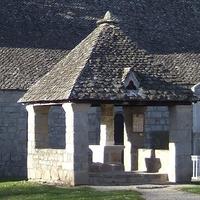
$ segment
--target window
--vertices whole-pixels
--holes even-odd
[[[124,71],[122,78],[123,84],[125,88],[127,96],[138,96],[141,90],[140,87],[140,83],[138,79],[137,78],[136,74],[132,71],[131,72],[130,68],[125,68]]]
[[[131,80],[127,86],[126,87],[127,90],[137,90],[137,88],[134,84],[132,80]]]
[[[118,113],[115,115],[114,122],[114,137],[115,145],[123,145],[124,143],[124,118],[122,113]]]
[[[126,89],[131,90],[138,90],[140,85],[140,84],[137,78],[135,73],[134,72],[129,69],[131,68],[125,68],[124,71],[122,78],[123,83]]]

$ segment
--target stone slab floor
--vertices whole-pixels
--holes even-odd
[[[183,192],[177,189],[186,185],[169,185],[165,186],[147,185],[143,185],[141,186],[96,186],[92,187],[95,188],[99,190],[135,190],[141,193],[142,193],[142,197],[146,200],[200,200],[200,195],[199,195]]]

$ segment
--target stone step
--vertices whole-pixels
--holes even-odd
[[[105,173],[89,173],[89,181],[90,185],[100,185],[98,186],[107,185],[113,186],[122,185],[132,185],[151,184],[167,184],[168,182],[168,176],[167,174],[153,173],[144,173],[126,172],[110,172]]]

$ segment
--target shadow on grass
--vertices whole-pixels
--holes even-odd
[[[0,183],[11,182],[25,181],[28,181],[28,179],[16,178],[12,179],[14,178],[7,179],[9,178],[3,179],[5,178],[0,178]]]
[[[16,182],[12,182],[8,181],[9,182],[0,182],[0,199],[2,200],[6,199],[13,200],[22,200],[20,199],[27,200],[57,200],[61,199],[70,200],[94,200],[92,199],[101,200],[121,200],[125,199],[130,200],[142,200],[140,194],[134,191],[98,191],[94,189],[85,187],[73,188],[64,188],[52,186],[36,184],[34,183],[29,183],[25,181]]]
[[[196,185],[200,185],[200,181],[196,181],[194,182],[193,182],[190,184],[195,186]]]

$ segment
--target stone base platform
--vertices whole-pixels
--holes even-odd
[[[97,173],[104,173],[108,172],[110,173],[115,172],[113,173],[118,172],[124,172],[124,166],[122,164],[118,164],[104,163],[92,163],[91,165],[90,163],[89,170],[90,172]]]
[[[167,184],[168,182],[168,176],[167,174],[153,173],[132,172],[103,172],[99,173],[91,172],[89,174],[89,183],[90,185],[101,186],[110,186],[129,185],[133,185],[152,184]]]

